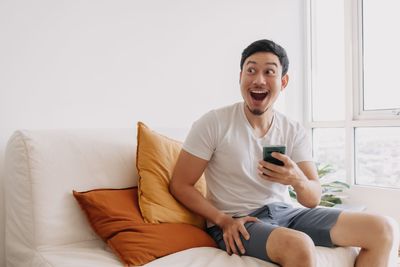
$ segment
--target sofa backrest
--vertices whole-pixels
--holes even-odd
[[[6,177],[5,181],[6,219],[6,240],[7,246],[16,246],[22,244],[32,248],[65,244],[96,239],[98,238],[91,229],[72,194],[72,190],[83,191],[99,188],[123,188],[137,185],[137,173],[135,164],[136,154],[136,129],[112,129],[98,130],[60,130],[18,131],[13,134],[8,143],[6,153]]]

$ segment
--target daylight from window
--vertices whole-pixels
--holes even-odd
[[[356,131],[356,180],[356,184],[374,185],[388,187],[395,187],[400,185],[400,127],[368,127],[364,128],[357,128]]]
[[[396,109],[400,109],[400,89],[398,83],[394,81],[398,76],[398,64],[400,61],[400,36],[392,31],[400,24],[400,19],[398,13],[400,9],[400,1],[396,0],[363,0],[363,39],[364,53],[363,57],[364,65],[364,110]]]
[[[315,128],[312,133],[313,137],[313,152],[316,163],[321,166],[328,166],[333,170],[329,174],[324,177],[327,181],[336,181],[348,182],[346,177],[345,168],[345,133],[343,128]]]
[[[315,1],[315,11],[313,14],[313,32],[317,38],[314,38],[312,64],[313,78],[312,105],[312,117],[314,121],[344,120],[345,116],[345,97],[344,99],[345,87],[344,56],[344,38],[343,31],[344,27],[343,6],[343,2],[339,1]],[[324,15],[329,13],[329,16]]]
[[[354,46],[361,48],[361,53],[351,53],[355,58],[347,61],[345,57],[346,32],[345,28],[346,14],[345,9],[351,5],[345,5],[345,0],[311,0],[311,92],[312,110],[310,115],[313,141],[313,154],[316,162],[331,165],[335,171],[329,174],[329,179],[349,182],[359,185],[400,188],[400,116],[393,116],[400,108],[400,89],[395,80],[398,70],[397,65],[400,60],[400,36],[393,33],[394,25],[400,25],[400,17],[397,13],[400,8],[400,1],[388,0],[379,1],[371,0],[358,1],[362,16],[359,22],[349,19],[353,23],[359,23],[361,38],[354,38],[353,42],[362,41]],[[361,75],[362,81],[358,87],[352,82],[346,84],[345,70],[354,70],[356,67]],[[367,119],[358,116],[357,109],[363,112],[382,110],[393,117],[388,118],[375,113]],[[358,78],[353,73],[353,80]],[[363,56],[359,61],[357,55]],[[349,67],[345,64],[356,64]]]

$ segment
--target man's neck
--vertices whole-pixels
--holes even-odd
[[[262,137],[266,135],[272,124],[274,112],[272,108],[261,115],[255,115],[250,112],[246,107],[245,109],[245,113],[246,117],[253,129],[256,136],[258,137]]]

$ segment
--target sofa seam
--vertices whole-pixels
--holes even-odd
[[[31,205],[32,209],[33,234],[33,241],[34,249],[37,253],[38,252],[37,247],[36,230],[35,209],[33,194],[32,182],[31,163],[31,152],[28,147],[26,140],[27,135],[22,131],[19,131],[23,144],[27,157],[27,166],[29,171],[28,172],[28,177],[30,184]]]
[[[43,257],[42,253],[39,252],[39,250],[35,249],[36,253],[43,261],[44,262],[45,262],[48,266],[53,267],[55,266],[51,264],[50,263],[45,257]]]

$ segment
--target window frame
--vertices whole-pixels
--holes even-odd
[[[345,168],[346,178],[347,182],[353,186],[360,187],[365,187],[368,185],[356,184],[356,164],[355,160],[356,142],[355,138],[356,132],[356,128],[363,127],[400,127],[400,110],[396,109],[386,110],[363,110],[363,63],[362,8],[363,0],[344,0],[344,9],[345,27],[344,31],[345,49],[345,116],[344,120],[336,121],[313,121],[312,110],[312,98],[315,69],[312,67],[315,66],[313,51],[314,38],[315,34],[313,24],[314,16],[313,7],[315,0],[307,0],[305,6],[306,12],[306,37],[305,44],[307,49],[305,63],[307,69],[305,86],[304,109],[305,119],[304,123],[308,130],[311,137],[314,128],[343,128],[345,131],[345,151],[344,155],[346,164]],[[375,188],[382,188],[378,186],[372,186]]]

